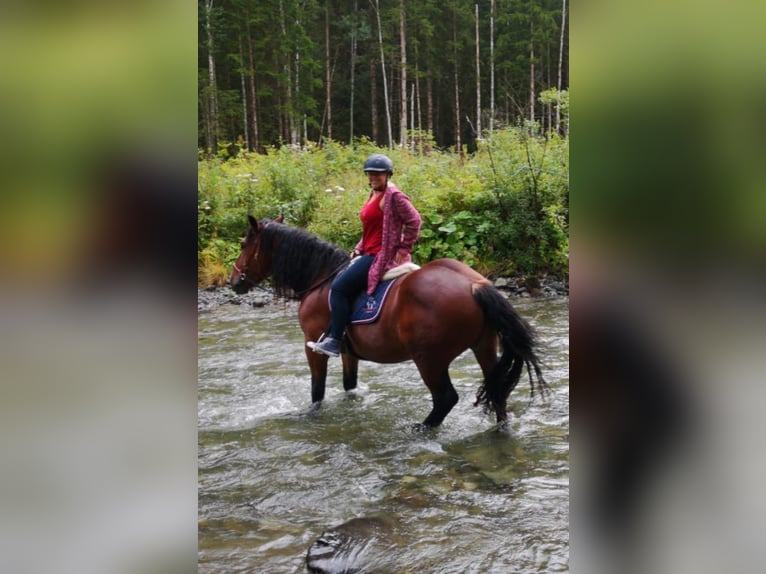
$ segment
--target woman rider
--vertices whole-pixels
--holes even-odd
[[[393,162],[384,154],[373,154],[365,161],[364,170],[368,177],[371,192],[360,213],[363,235],[352,252],[353,264],[335,278],[332,284],[330,297],[331,311],[329,334],[318,342],[306,343],[314,352],[336,357],[340,354],[342,335],[351,315],[353,298],[364,288],[369,296],[373,294],[383,275],[392,268],[411,261],[411,252],[421,227],[421,218],[408,197],[389,180],[393,173]]]

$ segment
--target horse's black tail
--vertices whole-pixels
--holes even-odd
[[[536,385],[542,395],[549,389],[541,373],[540,362],[536,353],[537,344],[533,330],[527,321],[522,318],[505,298],[494,286],[488,284],[480,287],[474,291],[474,297],[483,311],[486,318],[498,332],[502,353],[498,363],[477,392],[475,405],[483,405],[486,411],[492,411],[495,404],[505,404],[510,394],[519,382],[523,367],[526,363],[530,384],[532,397],[534,394]]]

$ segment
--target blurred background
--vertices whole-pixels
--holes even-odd
[[[196,224],[196,6],[175,0],[117,5],[85,2],[4,2],[0,10],[0,178],[0,390],[0,456],[0,572],[182,572],[196,566]],[[571,567],[574,572],[753,572],[761,565],[764,464],[759,438],[764,436],[764,261],[766,222],[766,75],[762,29],[766,7],[757,1],[711,2],[582,0],[571,8],[571,247],[572,492]]]
[[[588,0],[571,6],[571,310],[571,567],[574,572],[750,572],[762,569],[762,536],[758,533],[765,506],[761,485],[766,477],[759,437],[764,436],[764,365],[766,212],[766,139],[763,128],[766,79],[762,28],[766,7],[758,2],[612,2]]]
[[[0,572],[189,572],[196,567],[196,62],[196,6],[183,1],[108,3],[84,0],[76,2],[3,2],[0,8],[0,202],[0,458]]]

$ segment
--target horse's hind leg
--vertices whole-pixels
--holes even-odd
[[[459,399],[458,395],[452,384],[446,367],[438,369],[425,365],[417,364],[421,375],[425,383],[431,392],[433,407],[431,411],[422,424],[427,427],[435,427],[439,426],[447,415],[457,403]]]

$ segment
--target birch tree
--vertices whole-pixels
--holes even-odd
[[[327,123],[327,135],[328,139],[332,140],[332,99],[331,101],[332,87],[331,56],[330,45],[330,0],[326,0],[325,9],[325,93],[326,95],[325,104]]]
[[[378,118],[379,114],[378,109],[378,93],[377,74],[376,69],[377,63],[375,59],[371,57],[370,62],[370,69],[369,71],[370,79],[371,125],[372,141],[379,141],[379,131]]]
[[[492,133],[494,128],[495,106],[495,79],[494,32],[495,0],[491,0],[490,19],[490,107],[489,128],[490,136]]]
[[[206,44],[208,59],[208,99],[207,97],[208,110],[206,136],[206,146],[211,154],[215,154],[217,150],[218,120],[218,109],[217,92],[216,71],[214,53],[214,40],[212,28],[213,0],[205,0],[205,22],[206,36],[207,40]]]
[[[250,13],[248,9],[245,13],[245,31],[247,40],[248,58],[248,73],[250,98],[249,101],[249,116],[253,137],[250,141],[249,149],[260,151],[260,141],[258,117],[257,97],[254,58],[254,50],[250,19]]]
[[[383,46],[383,39],[380,12],[379,0],[375,0],[373,7],[376,17],[377,23],[382,75],[384,91],[384,102],[386,115],[387,139],[388,148],[393,149],[393,143],[391,119],[390,106],[388,94],[386,70],[385,67],[385,58]]]
[[[284,55],[283,66],[283,75],[285,104],[283,113],[285,117],[285,128],[288,133],[281,135],[288,141],[294,144],[296,139],[293,112],[292,73],[290,63],[290,53],[288,52]],[[284,6],[284,0],[280,0],[279,5],[280,21],[283,44],[285,46],[289,45],[289,40],[287,32],[286,18]]]
[[[534,39],[534,19],[530,19],[529,64],[529,114],[530,125],[534,124],[535,118],[535,62]]]
[[[247,105],[248,97],[245,76],[245,69],[244,65],[245,59],[243,40],[241,35],[239,39],[240,47],[240,58],[241,70],[240,74],[241,84],[243,121],[244,137],[244,142],[247,149],[250,149],[248,111]]]
[[[349,144],[353,143],[354,133],[354,114],[355,92],[355,74],[357,54],[358,38],[358,22],[357,18],[358,6],[358,0],[353,0],[353,11],[351,17],[351,36],[350,79],[350,93],[349,116]]]
[[[400,0],[399,9],[400,52],[400,67],[401,71],[400,76],[400,139],[399,143],[402,148],[406,146],[407,116],[407,64],[406,41],[405,14],[405,5],[404,0]]]
[[[480,62],[480,47],[479,24],[479,9],[478,3],[474,5],[475,9],[475,45],[476,79],[476,135],[477,139],[481,139],[482,135],[481,120],[481,85]]]
[[[567,19],[566,4],[566,0],[562,0],[562,5],[561,28],[559,50],[558,66],[557,89],[557,99],[555,121],[555,129],[557,133],[561,132],[560,128],[561,118],[561,102],[562,80],[563,57],[564,51],[564,45],[565,31]]]
[[[462,152],[461,133],[461,127],[460,98],[459,89],[460,83],[458,57],[457,19],[457,10],[453,8],[453,18],[452,22],[453,42],[454,74],[454,86],[455,108],[455,148],[457,153]]]

